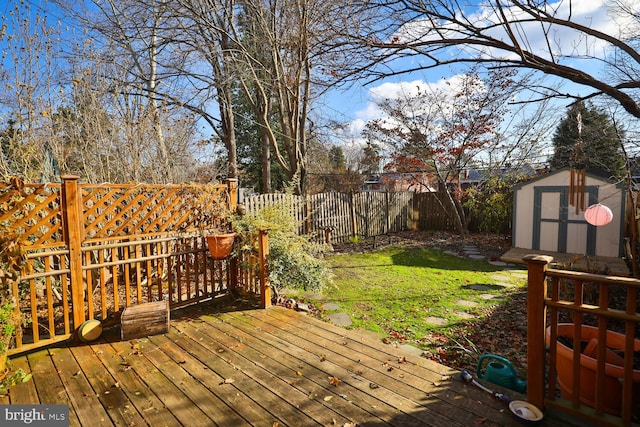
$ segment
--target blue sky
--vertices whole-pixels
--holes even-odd
[[[436,86],[441,87],[446,80],[453,78],[461,69],[444,67],[426,71],[404,74],[366,85],[362,82],[354,84],[347,89],[335,89],[328,93],[315,108],[323,114],[345,125],[347,131],[334,136],[336,141],[361,143],[360,132],[367,121],[380,117],[381,113],[373,101],[374,96],[394,98],[410,87]],[[570,3],[572,19],[580,23],[587,24],[609,34],[617,35],[624,23],[616,22],[611,14],[606,9],[607,0],[566,0],[549,3],[549,7],[557,8],[560,14],[568,16]],[[577,38],[575,33],[567,32],[553,32],[554,50],[572,53],[584,53],[598,56],[606,53],[607,45],[597,41]],[[544,52],[547,46],[545,39],[538,26],[531,24],[525,31],[523,40],[533,51]],[[65,19],[64,15],[52,5],[44,0],[27,0],[27,3],[37,8],[42,4],[46,6],[52,22]],[[566,59],[567,63],[591,71],[596,75],[601,74],[600,65],[597,61]],[[407,34],[418,35],[425,33],[418,21],[402,29],[398,36],[405,38]],[[574,93],[587,94],[588,90],[566,82],[563,90]],[[408,58],[395,62],[398,69],[415,66],[415,59]],[[487,20],[491,19],[491,11],[478,7],[477,16]],[[11,7],[7,1],[0,3],[0,13],[6,15]],[[559,101],[564,106],[568,101]]]
[[[393,98],[400,95],[408,87],[423,86],[442,87],[444,81],[450,79],[460,70],[443,67],[436,69],[389,78],[367,86],[357,85],[346,91],[335,90],[326,98],[326,110],[337,120],[347,122],[350,133],[341,137],[355,141],[359,141],[359,132],[367,121],[381,116],[373,101],[374,96]],[[604,76],[603,62],[592,59],[580,59],[580,56],[604,57],[608,50],[607,44],[600,40],[586,38],[569,29],[554,29],[551,33],[551,48],[564,64],[587,71],[596,76]],[[549,7],[556,9],[558,14],[563,17],[570,17],[575,22],[586,25],[617,37],[622,29],[631,25],[618,17],[614,17],[607,8],[608,2],[604,0],[566,0],[548,3]],[[547,40],[539,24],[532,22],[520,32],[521,42],[534,52],[549,58]],[[426,32],[418,20],[398,33],[402,37],[419,37]],[[561,83],[563,91],[578,95],[587,95],[593,90],[565,81]],[[493,10],[478,8],[475,16],[488,22],[492,20]],[[415,66],[413,59],[409,58],[395,63],[398,68],[409,68]],[[559,99],[558,104],[562,111],[571,101]],[[497,56],[500,52],[487,52]],[[563,117],[559,114],[557,122]]]

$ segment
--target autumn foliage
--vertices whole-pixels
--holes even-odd
[[[475,69],[466,74],[447,81],[445,86],[408,88],[401,97],[376,101],[386,116],[369,123],[365,132],[369,139],[378,141],[387,147],[390,154],[390,160],[385,167],[386,171],[409,173],[417,177],[424,177],[426,172],[430,182],[417,182],[425,188],[448,189],[449,199],[441,207],[451,218],[460,233],[467,231],[470,220],[463,204],[466,191],[460,181],[461,172],[472,167],[480,167],[492,151],[499,149],[501,140],[499,129],[515,84],[513,72],[500,70],[490,72],[483,78]]]

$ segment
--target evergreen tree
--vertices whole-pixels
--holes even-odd
[[[624,162],[621,147],[623,134],[617,130],[609,117],[604,113],[592,106],[588,106],[580,102],[569,107],[567,113],[558,126],[553,137],[554,154],[550,162],[551,169],[558,169],[564,167],[595,169],[600,169],[616,177],[620,177],[624,169]]]
[[[344,154],[342,148],[338,146],[332,146],[329,151],[329,161],[334,171],[337,172],[344,171],[346,168],[346,162]]]
[[[278,163],[271,157],[266,158],[263,149],[263,127],[255,120],[255,114],[244,92],[240,91],[234,91],[235,130],[240,183],[242,187],[252,187],[259,192],[264,192],[267,187],[269,192],[274,191],[281,191],[286,185],[287,177]],[[265,178],[264,173],[265,161],[269,165],[269,177]],[[265,179],[269,181],[265,187]],[[275,121],[275,117],[270,118]]]

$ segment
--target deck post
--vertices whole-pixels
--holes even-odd
[[[70,279],[74,328],[77,329],[85,320],[85,311],[82,266],[83,265],[81,244],[84,238],[83,225],[82,197],[78,186],[79,176],[71,175],[60,176],[62,180],[61,209],[64,227],[64,239],[69,249],[69,257]]]
[[[259,240],[258,244],[259,252],[259,271],[260,289],[261,307],[264,308],[271,306],[271,290],[269,280],[269,272],[268,263],[269,247],[268,230],[264,229],[259,229]]]
[[[523,260],[527,263],[528,273],[527,300],[527,401],[544,411],[545,377],[545,342],[546,312],[545,299],[547,291],[546,271],[553,258],[549,256],[533,254],[524,256]]]

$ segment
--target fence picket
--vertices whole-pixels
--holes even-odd
[[[291,220],[297,223],[302,234],[312,235],[320,242],[324,241],[325,229],[331,228],[332,243],[343,243],[354,237],[365,238],[416,228],[428,230],[454,230],[437,199],[444,196],[438,193],[388,192],[337,193],[332,192],[311,195],[306,197],[277,193],[248,196],[241,202],[245,205],[247,213],[254,214],[267,207],[281,204],[290,211]]]

